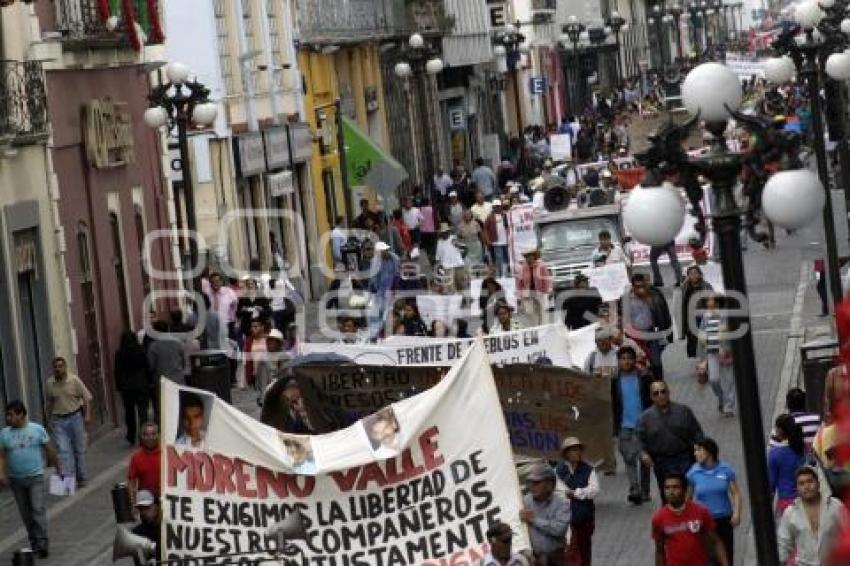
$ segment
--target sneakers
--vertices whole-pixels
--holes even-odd
[[[628,501],[634,505],[640,505],[644,502],[644,498],[639,494],[636,494],[632,493],[627,498]]]

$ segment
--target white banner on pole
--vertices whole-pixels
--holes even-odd
[[[442,380],[427,391],[392,404],[338,432],[313,436],[286,434],[258,422],[207,392],[181,387],[167,380],[163,382],[162,433],[163,523],[162,553],[167,560],[245,564],[286,558],[301,564],[475,564],[487,553],[486,529],[498,519],[511,525],[514,550],[528,549],[527,531],[519,519],[522,501],[510,443],[494,379],[481,343],[474,344]],[[469,427],[470,415],[494,415],[485,427]],[[287,538],[281,546],[274,532]]]

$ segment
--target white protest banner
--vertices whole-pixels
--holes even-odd
[[[509,236],[510,246],[513,257],[513,266],[514,272],[518,272],[520,263],[524,261],[523,257],[523,253],[529,249],[538,247],[537,236],[534,227],[534,208],[533,204],[521,204],[523,205],[512,206],[509,215]]]
[[[411,365],[448,366],[459,360],[472,345],[476,339],[431,338],[398,336],[390,336],[382,344],[303,343],[299,345],[301,355],[333,353],[350,359],[355,363],[367,365]],[[480,337],[492,364],[534,364],[540,357],[549,359],[555,367],[580,367],[581,363],[575,363],[571,354],[571,333],[561,324],[546,325]]]
[[[470,281],[470,289],[469,289],[471,301],[469,315],[475,317],[482,316],[479,301],[483,279],[478,278]],[[498,278],[497,281],[502,288],[504,294],[504,298],[513,308],[517,309],[516,286],[516,279],[512,277]]]
[[[455,318],[461,314],[462,306],[463,296],[459,294],[452,295],[422,294],[416,297],[417,306],[421,318],[429,329],[433,320],[439,320],[450,326]]]
[[[604,302],[616,301],[621,297],[627,287],[631,285],[625,264],[621,262],[617,262],[593,268],[588,268],[581,272],[589,278],[589,286],[598,290]]]
[[[567,134],[554,134],[550,136],[550,150],[551,158],[555,161],[566,161],[571,159],[571,136]]]
[[[569,335],[571,356],[575,362],[575,367],[582,368],[587,358],[596,348],[595,333],[600,323],[595,323],[576,330],[570,331]]]
[[[165,559],[189,563],[252,564],[274,561],[299,564],[412,564],[428,566],[477,563],[487,553],[486,529],[498,519],[512,526],[514,551],[528,549],[527,531],[518,518],[522,505],[510,442],[493,376],[484,349],[476,343],[439,383],[422,393],[394,403],[338,432],[313,436],[285,434],[256,421],[208,393],[163,381],[162,434],[163,522],[162,553]],[[493,416],[485,427],[469,427],[469,415]]]

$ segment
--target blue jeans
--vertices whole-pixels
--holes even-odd
[[[506,245],[492,245],[492,251],[497,277],[504,277],[508,275],[510,268],[510,264],[508,248]]]
[[[46,498],[44,476],[40,474],[36,476],[24,478],[9,478],[9,484],[28,535],[30,545],[33,550],[46,549],[48,544],[47,527]]]
[[[57,446],[61,474],[65,477],[74,476],[78,483],[86,480],[85,462],[86,440],[86,431],[82,411],[78,411],[72,415],[52,418],[52,430]]]

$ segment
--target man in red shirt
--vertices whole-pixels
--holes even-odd
[[[652,517],[652,536],[655,541],[655,566],[709,566],[708,548],[712,549],[716,557],[716,563],[720,566],[729,566],[725,549],[716,533],[714,521],[709,511],[703,505],[685,499],[687,480],[683,474],[673,473],[666,476],[663,484],[665,503]]]
[[[160,494],[161,479],[159,433],[157,424],[153,422],[146,422],[141,428],[141,447],[131,455],[128,472],[128,483],[132,502],[135,506],[136,493],[141,490],[148,490],[158,498]]]

